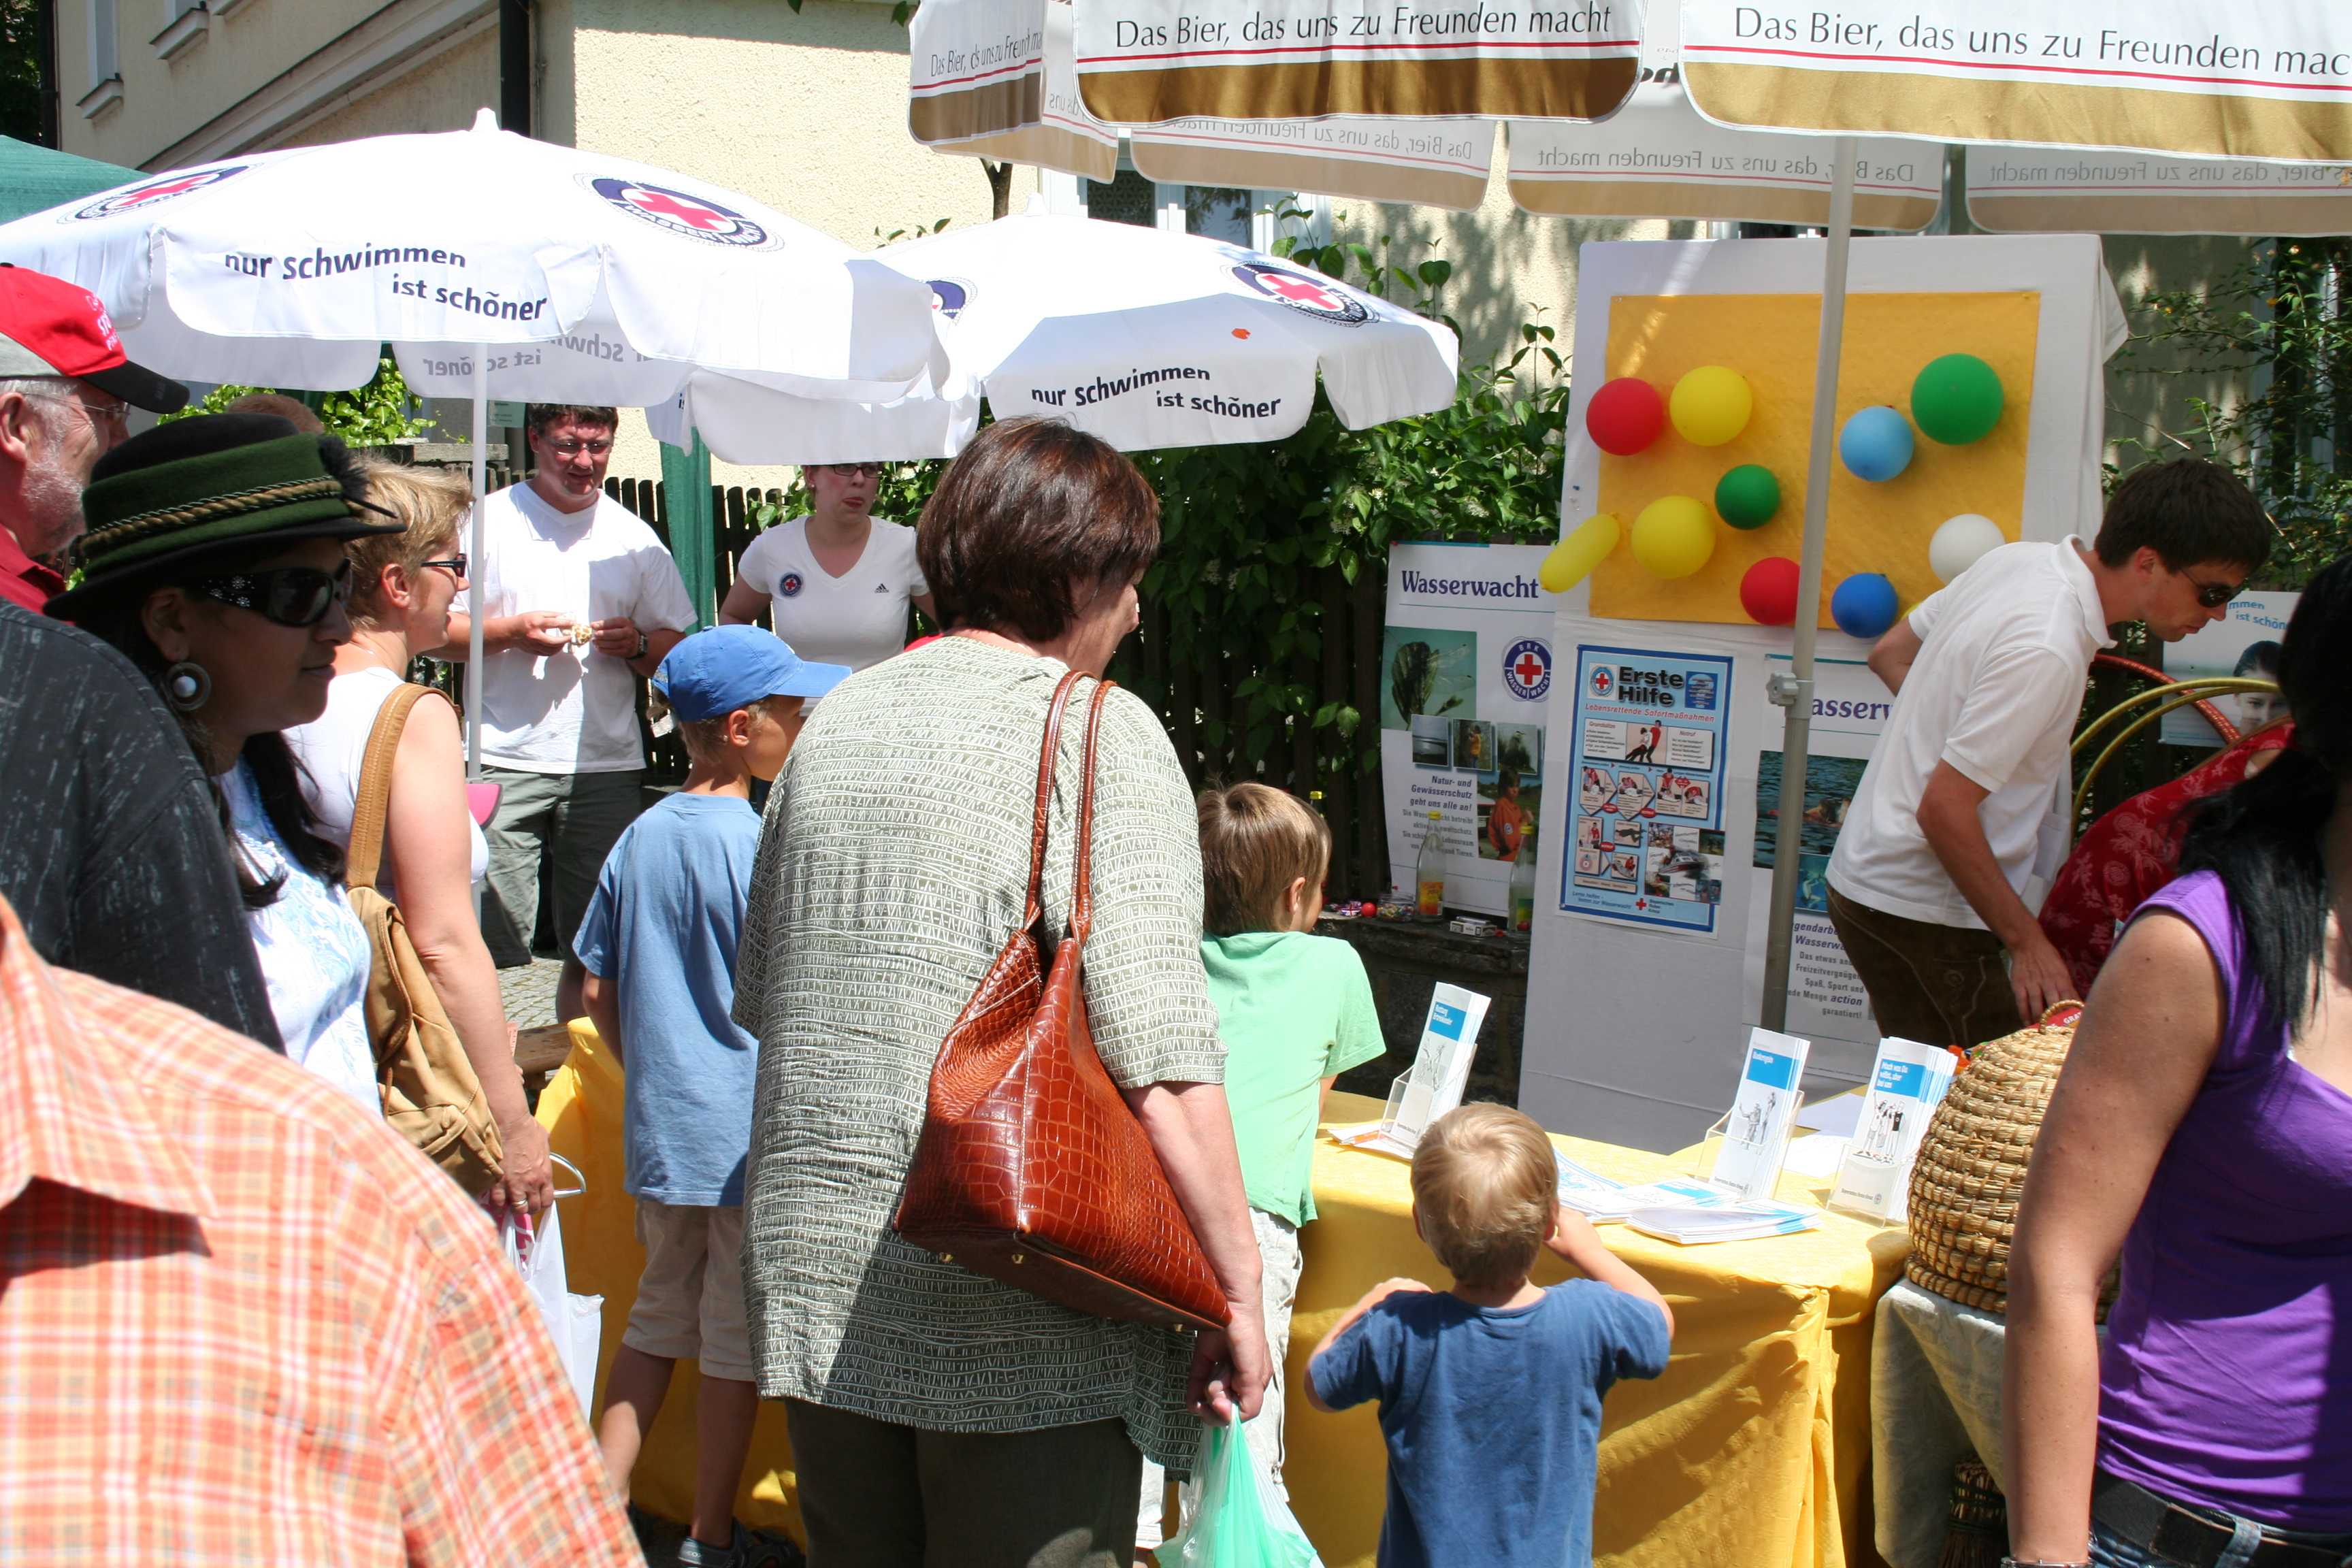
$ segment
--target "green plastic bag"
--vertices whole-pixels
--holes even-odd
[[[1276,1495],[1252,1456],[1236,1423],[1211,1428],[1200,1455],[1200,1497],[1189,1521],[1159,1552],[1160,1561],[1171,1568],[1321,1568],[1320,1558],[1282,1499]]]

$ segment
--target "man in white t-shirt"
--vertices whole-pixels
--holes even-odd
[[[1828,869],[1830,918],[1869,994],[1880,1031],[1932,1044],[1974,1045],[2012,1032],[2073,990],[2067,966],[2042,931],[2034,914],[2063,850],[2070,742],[2091,661],[2118,624],[2144,621],[2156,637],[2172,642],[2226,615],[2226,605],[2267,556],[2273,531],[2259,503],[2227,469],[2185,458],[2133,470],[2110,498],[2095,544],[2017,542],[1990,552],[1880,638],[1868,662],[1896,697],[1886,728],[1858,786]]]
[[[649,677],[697,618],[676,563],[649,526],[602,490],[618,419],[613,408],[537,405],[529,413],[528,442],[536,466],[531,479],[487,498],[482,559],[473,563],[484,602],[483,753],[486,778],[502,790],[487,831],[490,859],[481,914],[485,938],[500,968],[527,964],[539,913],[541,856],[549,858],[555,933],[565,957],[607,853],[639,810],[645,763],[635,708],[635,677]],[[448,657],[465,657],[468,626],[464,616],[452,616]]]

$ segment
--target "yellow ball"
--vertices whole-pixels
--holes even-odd
[[[1538,570],[1538,583],[1548,593],[1564,593],[1589,575],[1617,546],[1622,531],[1617,516],[1601,512],[1590,517],[1562,538],[1545,557]]]
[[[1717,447],[1733,439],[1746,428],[1753,411],[1754,396],[1748,381],[1737,372],[1721,366],[1704,366],[1682,375],[1671,394],[1669,415],[1675,430],[1691,443],[1706,447]]]
[[[1710,558],[1716,542],[1716,526],[1704,503],[1687,496],[1669,495],[1652,502],[1639,513],[1631,533],[1631,550],[1643,567],[1664,580],[1685,577],[1701,569]]]

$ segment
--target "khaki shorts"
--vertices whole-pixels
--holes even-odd
[[[665,1359],[698,1359],[702,1375],[745,1383],[757,1381],[750,1351],[741,1271],[744,1210],[740,1206],[674,1206],[643,1196],[636,1198],[635,1229],[646,1260],[622,1342],[646,1354]]]

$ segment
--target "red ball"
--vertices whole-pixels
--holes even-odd
[[[1747,614],[1759,625],[1784,626],[1794,624],[1801,570],[1796,561],[1784,557],[1768,557],[1753,564],[1742,578],[1739,590],[1740,602]]]
[[[1586,423],[1591,437],[1604,451],[1616,455],[1633,455],[1648,447],[1663,431],[1666,419],[1666,403],[1655,387],[1638,378],[1625,377],[1609,381],[1596,393],[1587,409]]]

